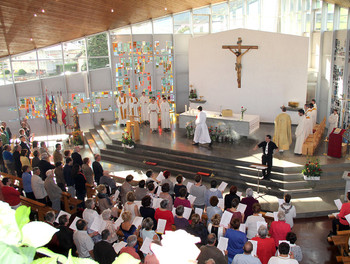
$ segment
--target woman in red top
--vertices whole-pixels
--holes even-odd
[[[21,205],[20,194],[16,189],[10,186],[12,183],[11,179],[9,178],[3,178],[2,182],[4,186],[1,189],[5,202],[6,202],[10,205],[12,209],[16,209]]]
[[[276,251],[275,242],[273,238],[271,238],[267,237],[268,231],[266,226],[262,225],[261,225],[258,230],[258,236],[257,236],[251,239],[257,241],[257,256],[260,260],[262,264],[267,264],[269,260],[272,256],[275,256]]]
[[[240,223],[244,223],[244,214],[240,213],[242,212],[237,211],[237,208],[239,204],[239,200],[236,198],[235,197],[232,201],[232,207],[227,209],[227,211],[231,212],[233,215],[232,214],[232,219],[234,218],[238,218],[240,221]]]
[[[180,196],[175,198],[174,205],[175,208],[180,205],[183,205],[185,207],[191,208],[191,204],[189,200],[186,198],[187,192],[187,188],[186,187],[180,188],[179,193]]]
[[[345,230],[349,230],[349,223],[346,219],[345,216],[349,214],[350,214],[350,192],[348,192],[347,195],[348,202],[347,203],[343,203],[339,213],[336,219],[333,219],[332,225],[333,229],[333,235],[336,235],[337,233],[337,224],[339,227],[338,231]]]
[[[156,209],[154,217],[157,222],[159,220],[157,219],[162,219],[166,220],[165,232],[166,231],[172,231],[172,225],[174,225],[174,217],[171,211],[170,211],[166,209],[168,205],[169,201],[167,200],[162,200],[160,204],[160,208]]]

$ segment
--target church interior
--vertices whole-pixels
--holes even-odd
[[[196,263],[200,264],[291,263],[350,263],[350,27],[350,0],[212,0],[76,1],[63,0],[33,1],[3,0],[0,4],[0,174],[0,234],[0,245],[6,253],[0,255],[0,263],[27,263],[48,261],[87,263]]]

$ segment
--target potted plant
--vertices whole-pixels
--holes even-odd
[[[314,161],[310,161],[310,160],[304,165],[304,169],[302,171],[302,175],[303,173],[304,180],[320,180],[320,177],[322,173],[322,170],[318,160]]]
[[[192,122],[187,122],[186,125],[186,134],[187,138],[192,138],[194,135],[194,128],[192,124]]]
[[[122,146],[125,148],[130,148],[128,149],[134,148],[135,144],[135,143],[132,138],[132,136],[128,133],[130,132],[126,132],[122,134]]]

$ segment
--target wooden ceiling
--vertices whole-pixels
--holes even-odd
[[[213,3],[224,2],[221,0],[74,0],[0,0],[0,57],[16,54],[74,39],[99,32],[120,27],[173,13],[181,12],[189,9],[203,6]],[[114,12],[110,12],[113,8]]]

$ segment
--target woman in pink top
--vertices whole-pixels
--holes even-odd
[[[174,206],[175,208],[180,205],[183,205],[185,207],[191,208],[191,204],[189,200],[186,197],[187,193],[187,189],[185,188],[181,188],[179,191],[180,196],[176,198],[174,202]]]
[[[227,209],[227,211],[231,212],[233,214],[232,217],[233,218],[238,218],[240,221],[240,223],[244,223],[244,214],[240,213],[242,212],[237,211],[237,208],[239,204],[239,200],[236,198],[235,197],[232,201],[232,207]]]

